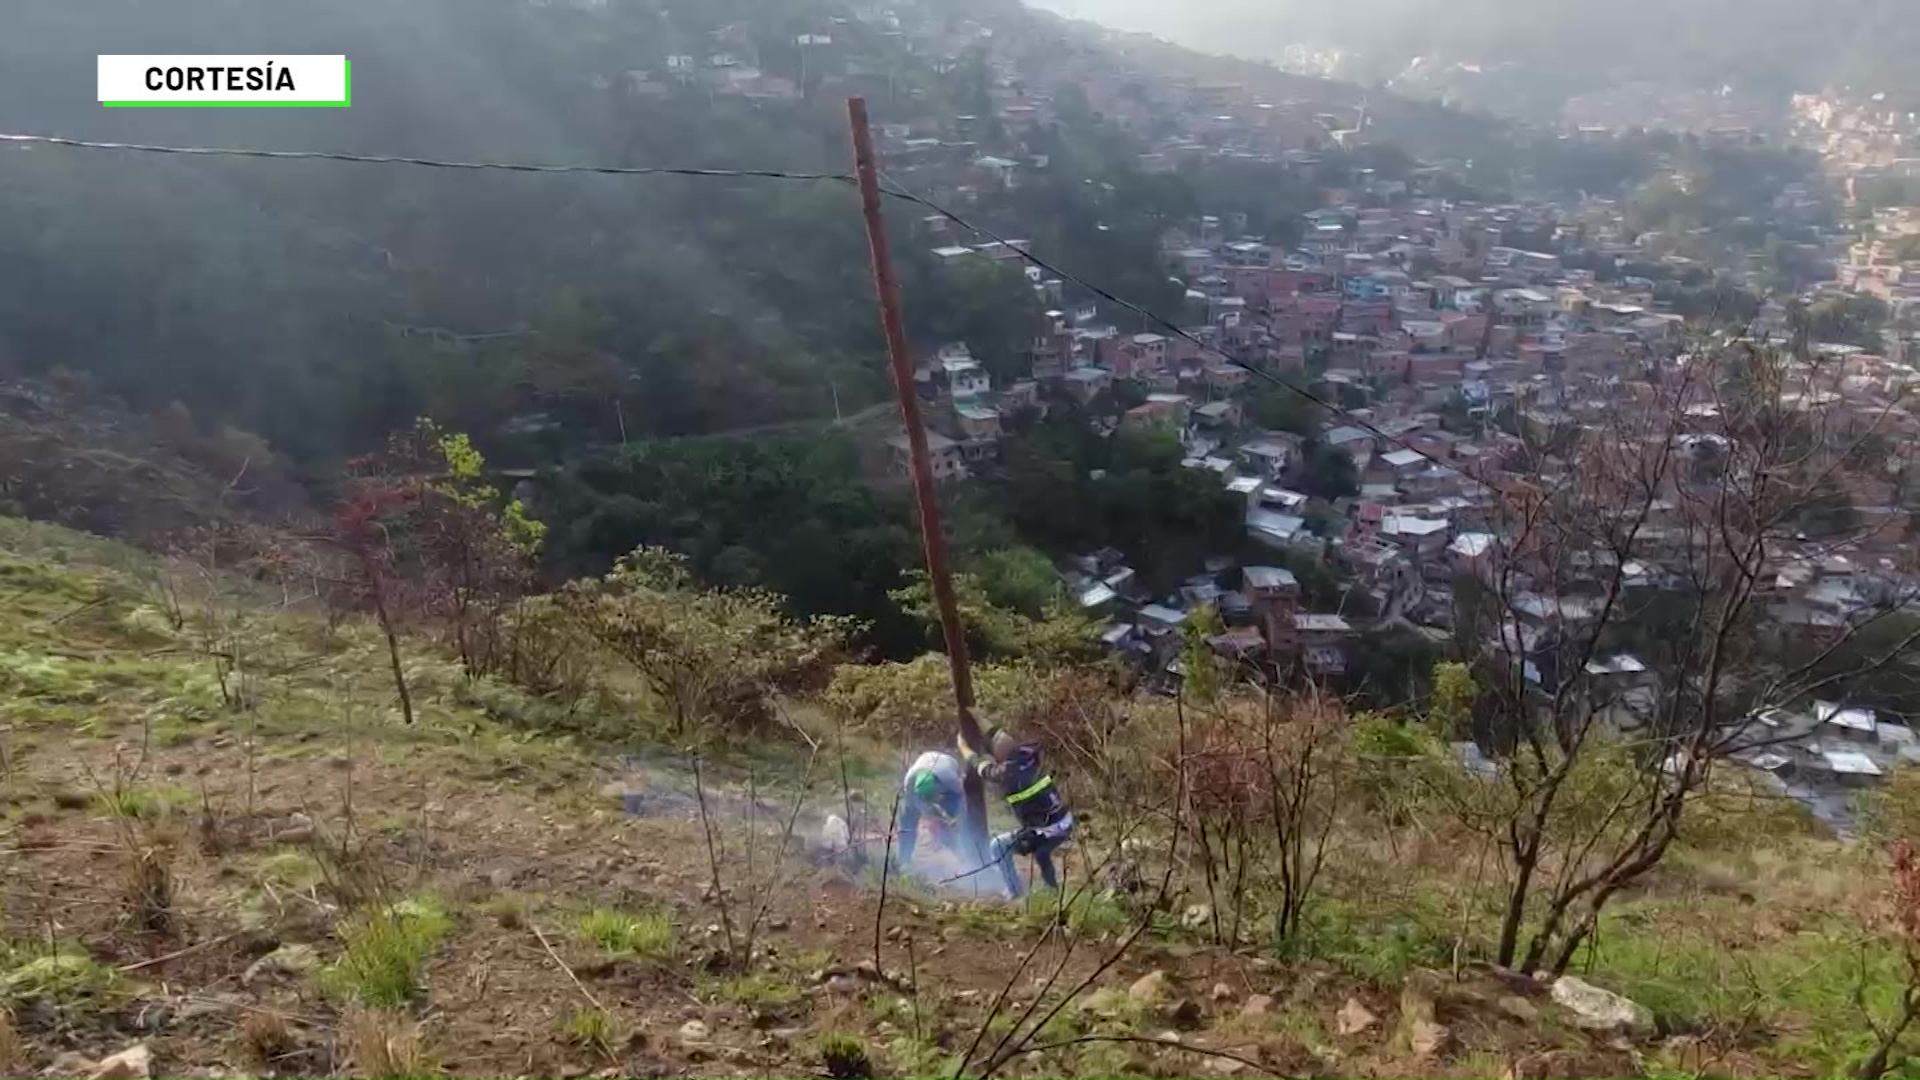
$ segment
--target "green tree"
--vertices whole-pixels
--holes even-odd
[[[1080,613],[1062,593],[1048,597],[1034,616],[993,602],[983,581],[969,573],[954,574],[953,585],[962,623],[967,631],[970,651],[983,658],[1025,659],[1047,665],[1087,660],[1098,654],[1098,622]],[[929,644],[937,643],[942,632],[926,573],[914,570],[907,585],[892,594],[905,612],[924,624]]]
[[[718,723],[723,731],[748,732],[771,718],[767,701],[775,691],[823,685],[857,627],[851,620],[829,616],[800,622],[786,615],[784,598],[761,589],[701,588],[681,555],[660,549],[642,549],[623,557],[605,577],[576,580],[560,593],[561,608],[586,636],[633,669],[671,721],[670,734],[677,739],[698,742],[709,736],[705,724]]]
[[[1213,650],[1210,640],[1221,633],[1222,627],[1217,614],[1211,607],[1205,607],[1190,614],[1183,629],[1185,639],[1182,656],[1184,671],[1181,683],[1182,695],[1199,706],[1212,706],[1218,701],[1225,681],[1222,660]]]
[[[1019,612],[1030,617],[1038,617],[1055,604],[1066,599],[1063,583],[1052,563],[1044,554],[1030,547],[1020,546],[987,550],[972,561],[988,601],[999,607]]]
[[[1244,506],[1209,474],[1181,466],[1185,454],[1176,435],[1163,431],[1123,430],[1109,438],[1090,430],[1085,413],[1070,407],[1058,407],[1027,434],[1006,440],[999,463],[983,471],[978,483],[986,502],[1030,544],[1055,558],[1083,554],[1106,546],[1120,549],[1151,590],[1171,589],[1208,557],[1237,551],[1244,533]]]
[[[1352,651],[1345,683],[1356,702],[1369,708],[1404,711],[1429,698],[1437,664],[1444,651],[1421,632],[1405,626],[1394,626],[1371,631],[1363,635],[1357,648]]]
[[[1827,476],[1814,486],[1800,505],[1796,517],[1797,523],[1812,537],[1831,537],[1843,535],[1858,527],[1859,516],[1849,493],[1836,479]]]
[[[845,435],[777,436],[721,441],[649,441],[635,443],[621,452],[585,457],[554,477],[543,492],[540,511],[552,525],[545,562],[552,573],[567,576],[602,574],[618,556],[641,546],[667,547],[686,554],[688,568],[702,581],[765,588],[784,597],[794,616],[850,615],[865,627],[866,644],[893,658],[913,655],[921,647],[921,633],[887,595],[902,584],[901,569],[919,564],[920,554],[907,502],[899,493],[879,494],[861,480],[857,447]]]
[[[385,634],[403,713],[412,722],[412,705],[401,668],[396,626],[401,614],[425,615],[435,629],[444,629],[468,673],[478,675],[500,670],[508,661],[507,622],[510,608],[531,590],[534,563],[547,531],[517,500],[504,499],[485,477],[485,461],[464,433],[447,432],[425,419],[390,437],[381,452],[356,460],[347,478],[331,538],[355,570],[352,598],[371,607]]]
[[[836,669],[824,696],[827,703],[853,723],[887,738],[919,737],[944,745],[953,737],[953,687],[945,656],[929,652],[906,662],[842,665]],[[1001,724],[1018,728],[1025,717],[1042,706],[1049,697],[1049,678],[1029,663],[1015,662],[977,664],[972,672],[978,709]]]
[[[1821,299],[1804,310],[1804,329],[1812,341],[1848,344],[1875,351],[1885,348],[1881,333],[1889,318],[1889,308],[1879,298],[1863,294],[1849,294]]]
[[[1301,456],[1293,470],[1293,483],[1296,488],[1311,497],[1332,501],[1357,495],[1359,490],[1358,475],[1351,455],[1342,449],[1331,447],[1315,438],[1303,443]]]
[[[1269,430],[1289,432],[1304,437],[1316,436],[1324,423],[1325,410],[1302,394],[1262,383],[1255,386],[1246,399],[1247,416],[1258,426]],[[1281,377],[1289,383],[1298,385],[1298,377],[1289,375]]]
[[[1431,673],[1431,694],[1428,715],[1437,732],[1450,737],[1465,737],[1472,732],[1473,706],[1479,691],[1468,666],[1458,662],[1440,662],[1433,665]]]
[[[927,313],[913,329],[928,343],[964,342],[973,356],[985,366],[999,387],[1031,373],[1029,351],[1040,324],[1042,305],[1018,263],[971,258],[926,276],[924,290],[939,299],[921,309]]]

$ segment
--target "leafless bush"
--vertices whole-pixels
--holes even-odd
[[[1197,709],[1185,762],[1186,813],[1210,902],[1212,933],[1218,942],[1238,946],[1251,916],[1270,927],[1274,946],[1293,943],[1319,882],[1345,791],[1348,771],[1348,729],[1338,704],[1312,691],[1294,696],[1270,691],[1225,693],[1211,705]]]
[[[1920,640],[1920,626],[1863,649],[1863,632],[1885,625],[1911,597],[1897,587],[1831,613],[1810,612],[1775,588],[1783,571],[1846,553],[1900,561],[1888,579],[1902,580],[1912,549],[1876,541],[1887,522],[1866,520],[1852,509],[1861,444],[1900,420],[1893,401],[1842,392],[1844,365],[1747,343],[1703,341],[1687,355],[1656,361],[1640,381],[1574,384],[1562,394],[1563,409],[1542,421],[1523,414],[1498,466],[1476,475],[1491,493],[1488,528],[1499,537],[1475,579],[1458,591],[1460,644],[1473,659],[1477,687],[1471,733],[1497,762],[1499,796],[1473,797],[1474,825],[1502,855],[1508,883],[1495,959],[1504,965],[1563,971],[1612,898],[1657,866],[1679,834],[1686,808],[1728,754],[1757,752],[1775,737],[1761,720],[1770,706],[1793,704],[1898,660]]]
[[[797,864],[795,834],[804,804],[812,792],[818,750],[808,757],[807,768],[783,815],[770,819],[760,815],[760,791],[754,773],[748,773],[743,821],[731,830],[726,816],[718,812],[709,796],[705,770],[697,755],[690,760],[709,867],[708,897],[718,908],[728,964],[742,968],[753,960],[759,933],[764,926],[775,900],[791,888],[805,864]],[[732,856],[728,851],[729,832],[736,833]]]
[[[1905,968],[1905,981],[1895,1014],[1884,1022],[1878,1022],[1868,1013],[1865,1017],[1877,1040],[1876,1047],[1856,1074],[1863,1080],[1878,1080],[1886,1074],[1904,1035],[1920,1012],[1920,868],[1911,842],[1903,839],[1894,845],[1892,872],[1888,898],[1894,938],[1898,942]]]

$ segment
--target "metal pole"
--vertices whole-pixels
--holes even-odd
[[[959,733],[964,744],[976,754],[988,753],[985,737],[973,712],[974,699],[966,640],[953,589],[948,556],[925,429],[915,388],[910,356],[903,325],[897,283],[887,242],[866,103],[862,97],[849,97],[847,105],[858,183],[892,376],[909,445],[913,480],[926,561],[935,605],[939,615],[953,683]],[[986,827],[984,797],[975,771],[967,770],[967,821],[973,841],[984,850]]]

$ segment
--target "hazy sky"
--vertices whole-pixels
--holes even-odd
[[[1086,19],[1118,29],[1149,32],[1192,48],[1262,58],[1276,57],[1290,44],[1326,44],[1326,32],[1335,21],[1353,15],[1353,7],[1403,7],[1420,4],[1421,0],[1185,0],[1027,0],[1031,5],[1074,18]],[[1382,12],[1369,10],[1366,22]]]
[[[1115,28],[1165,33],[1176,19],[1170,5],[1149,0],[1029,0],[1035,6],[1074,18],[1086,18]]]

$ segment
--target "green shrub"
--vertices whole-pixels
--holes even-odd
[[[593,1007],[582,1007],[574,1010],[562,1024],[562,1037],[574,1045],[600,1053],[612,1055],[615,1046],[620,1040],[615,1022],[611,1015],[602,1009]]]
[[[929,1041],[903,1036],[887,1044],[887,1055],[897,1071],[903,1076],[918,1077],[951,1076],[957,1073],[961,1064],[961,1054],[949,1053],[936,1044]]]
[[[1744,1024],[1776,1028],[1780,1032],[1774,1050],[1816,1075],[1851,1075],[1875,1045],[1865,1015],[1883,1023],[1897,1014],[1906,979],[1899,947],[1843,916],[1815,920],[1793,934],[1773,939],[1749,939],[1741,948],[1732,948],[1721,928],[1746,926],[1748,908],[1717,899],[1707,909],[1670,913],[1657,904],[1629,904],[1605,917],[1595,949],[1580,952],[1574,971],[1649,1008],[1667,1029],[1731,1028]],[[1894,1075],[1912,1075],[1896,1059]]]
[[[1444,927],[1423,917],[1424,912],[1412,907],[1388,915],[1364,910],[1359,906],[1328,897],[1310,909],[1298,941],[1286,944],[1296,955],[1332,961],[1363,978],[1379,982],[1398,983],[1414,967],[1442,967],[1450,960],[1452,939]]]
[[[271,853],[261,859],[256,868],[256,874],[261,881],[302,891],[314,888],[324,883],[327,875],[325,869],[311,852],[295,848],[282,848]]]
[[[26,650],[0,652],[0,687],[14,697],[37,699],[52,703],[88,704],[98,701],[99,691],[91,674],[82,664],[63,658]]]
[[[1116,1031],[1129,1032],[1137,1028],[1146,1016],[1145,1006],[1131,995],[1125,987],[1104,987],[1077,1002],[1076,1008],[1082,1018],[1102,1027],[1110,1026]]]
[[[423,990],[422,978],[425,961],[451,928],[451,920],[433,901],[415,898],[357,916],[342,927],[341,935],[346,947],[340,959],[327,970],[324,982],[329,990],[371,1008],[393,1008],[412,1002]]]
[[[666,915],[659,913],[634,914],[597,907],[581,917],[577,926],[580,936],[611,956],[665,959],[672,957],[675,942],[673,928]]]
[[[59,1007],[70,1007],[111,989],[117,980],[116,972],[75,947],[63,945],[48,946],[30,943],[16,944],[0,941],[0,1008],[28,1004],[43,1004]]]
[[[791,983],[777,976],[765,972],[726,978],[717,987],[715,993],[720,999],[747,1007],[777,1010],[791,1007],[802,999],[802,992]]]
[[[873,1064],[863,1041],[857,1037],[842,1033],[830,1032],[819,1036],[817,1047],[824,1073],[833,1080],[869,1080],[874,1074]]]
[[[151,821],[166,817],[191,802],[192,794],[181,788],[160,788],[156,789],[128,788],[113,792],[104,792],[96,799],[101,811],[113,816],[136,820]]]

